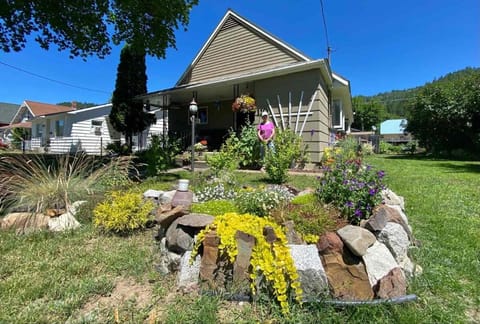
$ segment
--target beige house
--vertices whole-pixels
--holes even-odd
[[[327,59],[312,59],[229,9],[174,87],[146,94],[142,99],[155,107],[163,107],[168,113],[168,128],[170,132],[189,137],[189,104],[193,97],[198,104],[199,110],[197,118],[196,133],[199,139],[206,139],[211,148],[219,148],[229,129],[238,129],[248,121],[259,123],[261,111],[265,110],[269,112],[272,120],[280,130],[289,128],[301,135],[308,148],[312,162],[319,162],[324,149],[333,142],[335,133],[342,130],[348,132],[353,119],[352,107],[349,81],[339,75],[332,72]],[[232,104],[236,98],[243,94],[248,94],[255,98],[258,110],[254,113],[242,113],[232,111]]]

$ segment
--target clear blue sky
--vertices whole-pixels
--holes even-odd
[[[400,90],[422,85],[447,73],[468,67],[480,67],[480,0],[403,0],[399,1],[357,0],[323,0],[329,43],[334,50],[331,56],[332,69],[351,81],[352,95],[370,95],[392,90]],[[177,50],[168,49],[166,59],[147,58],[148,91],[155,91],[173,86],[229,8],[281,39],[315,59],[327,57],[325,31],[322,19],[320,0],[265,0],[261,1],[245,0],[200,0],[199,5],[193,8],[187,32],[177,30]],[[58,52],[54,46],[48,51],[44,51],[32,40],[21,53],[0,53],[0,73],[1,77],[0,102],[19,103],[26,99],[48,103],[71,101],[102,103],[108,102],[114,87],[119,59],[120,47],[115,48],[110,56],[102,60],[92,56],[86,63],[79,58],[69,60],[67,52]],[[72,87],[49,81],[14,69],[3,64],[10,65],[37,75],[94,91]]]

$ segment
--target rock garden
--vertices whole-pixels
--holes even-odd
[[[410,257],[409,250],[415,247],[414,233],[408,222],[403,199],[387,188],[383,181],[385,173],[364,164],[358,152],[339,149],[326,152],[322,167],[313,177],[317,177],[315,187],[298,189],[285,183],[289,166],[277,157],[267,157],[266,171],[271,181],[267,184],[245,185],[232,176],[236,156],[229,152],[228,147],[208,162],[210,169],[200,173],[189,183],[187,179],[178,181],[177,188],[170,190],[138,186],[135,190],[118,189],[131,177],[131,161],[120,159],[85,174],[73,168],[86,162],[84,157],[60,163],[53,169],[32,166],[32,162],[26,162],[26,173],[38,175],[36,179],[21,178],[15,169],[3,187],[4,203],[10,207],[10,213],[0,220],[2,229],[16,228],[23,233],[40,228],[52,231],[72,230],[79,226],[76,217],[83,204],[93,207],[93,225],[103,232],[126,235],[142,228],[156,228],[152,243],[158,246],[159,256],[156,270],[163,275],[175,274],[178,291],[220,296],[224,299],[254,302],[267,299],[275,302],[284,314],[288,314],[293,304],[322,301],[340,305],[351,305],[367,303],[398,303],[416,299],[415,295],[407,295],[408,280],[421,272],[421,268]],[[35,182],[50,186],[50,194],[39,197],[37,192],[25,191],[24,195],[12,196]],[[76,198],[83,190],[90,195],[99,186],[109,187],[94,204]],[[9,161],[5,158],[3,166],[4,170]],[[278,164],[287,166],[278,170]],[[293,156],[287,156],[286,160],[291,161]]]

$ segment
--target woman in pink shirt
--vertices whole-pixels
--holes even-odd
[[[274,124],[270,121],[268,119],[268,114],[265,110],[263,113],[262,111],[262,121],[257,127],[257,135],[258,137],[261,142],[261,158],[263,161],[265,151],[264,149],[266,145],[269,149],[270,149],[274,150],[273,137],[274,139],[275,133],[275,128]]]

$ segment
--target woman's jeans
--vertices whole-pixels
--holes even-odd
[[[273,153],[275,153],[275,147],[273,141],[270,141],[266,144],[265,144],[262,142],[260,146],[260,157],[263,162],[265,155],[265,148],[272,150]]]

